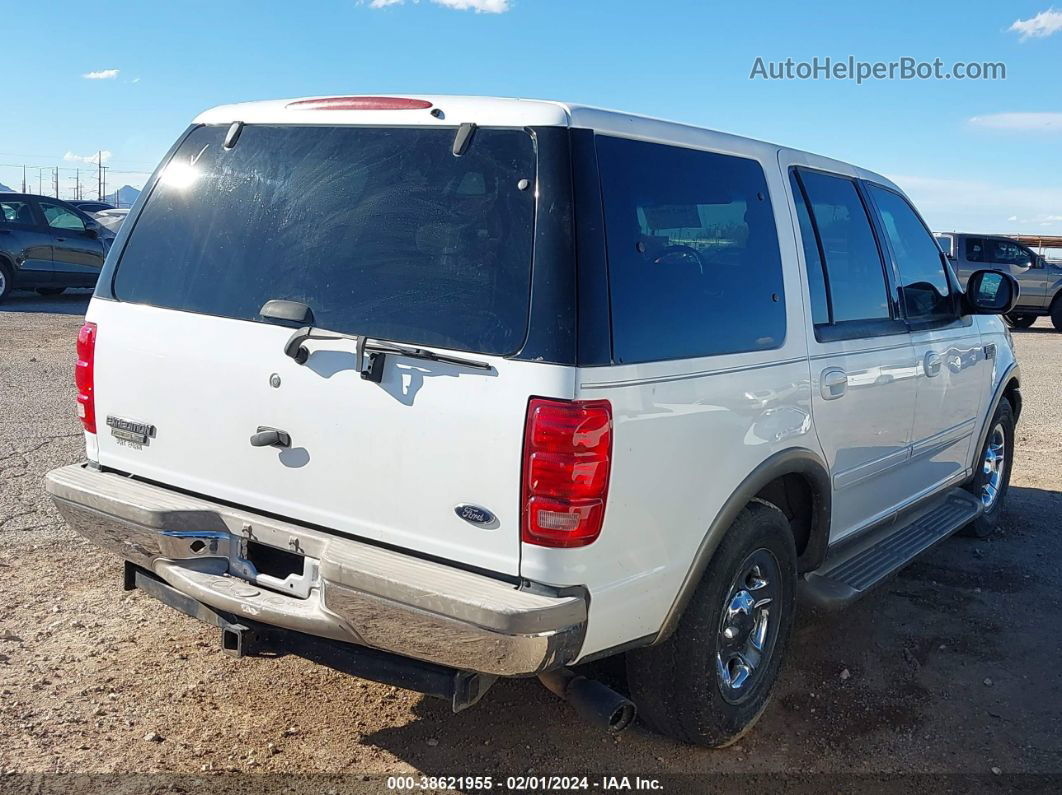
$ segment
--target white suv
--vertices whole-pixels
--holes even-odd
[[[963,292],[928,229],[903,194],[882,176],[819,156],[680,124],[555,102],[430,96],[322,98],[225,106],[202,113],[167,155],[115,240],[79,337],[76,377],[89,462],[50,472],[46,488],[73,528],[127,560],[125,582],[222,629],[222,644],[233,654],[283,647],[362,676],[448,698],[456,711],[476,702],[498,676],[538,676],[585,715],[616,731],[631,721],[634,701],[648,725],[680,740],[717,747],[740,737],[763,711],[787,646],[798,589],[810,605],[842,606],[960,527],[987,534],[997,522],[1007,489],[1020,399],[1018,366],[1000,314],[1013,308],[1018,288],[1010,275],[979,271]],[[568,666],[625,653],[630,699],[571,671]]]

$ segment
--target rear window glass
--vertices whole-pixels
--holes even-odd
[[[601,136],[597,140],[604,204],[612,307],[614,358],[621,363],[674,359],[776,348],[784,341],[786,323],[781,264],[775,221],[762,167],[752,160],[672,146]]]
[[[199,127],[187,137],[165,169],[138,219],[117,267],[113,290],[119,300],[238,319],[257,320],[263,303],[282,298],[309,304],[319,328],[397,341],[494,354],[515,353],[525,337],[529,304],[536,166],[534,143],[523,130],[478,129],[461,157],[452,153],[455,129],[248,126],[230,151],[222,147],[228,127]]]

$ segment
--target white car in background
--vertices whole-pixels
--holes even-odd
[[[92,214],[102,225],[113,232],[117,233],[129,212],[129,208],[112,208]]]

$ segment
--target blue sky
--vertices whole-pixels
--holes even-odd
[[[847,160],[891,176],[910,193],[934,228],[1062,234],[1062,9],[1052,11],[1051,0],[1000,3],[981,0],[876,3],[772,2],[723,3],[706,0],[419,0],[143,3],[112,0],[101,6],[76,5],[83,22],[71,24],[71,6],[34,3],[6,4],[2,39],[8,67],[0,96],[0,182],[19,189],[23,172],[13,164],[95,170],[91,154],[104,149],[110,189],[123,182],[138,185],[196,113],[217,103],[331,93],[463,93],[555,98],[624,109],[761,138]],[[956,61],[1005,63],[1006,80],[769,81],[749,78],[755,60],[845,59],[850,55],[861,61],[942,60],[947,71]],[[60,195],[72,196],[74,171],[63,170]],[[83,181],[95,188],[95,173]]]

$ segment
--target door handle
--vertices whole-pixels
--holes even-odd
[[[924,371],[927,377],[934,377],[940,373],[943,359],[940,354],[930,351],[924,356]]]
[[[821,375],[820,386],[821,394],[824,400],[831,400],[840,398],[846,393],[847,385],[847,373],[843,370],[839,368],[831,368],[823,371]]]

